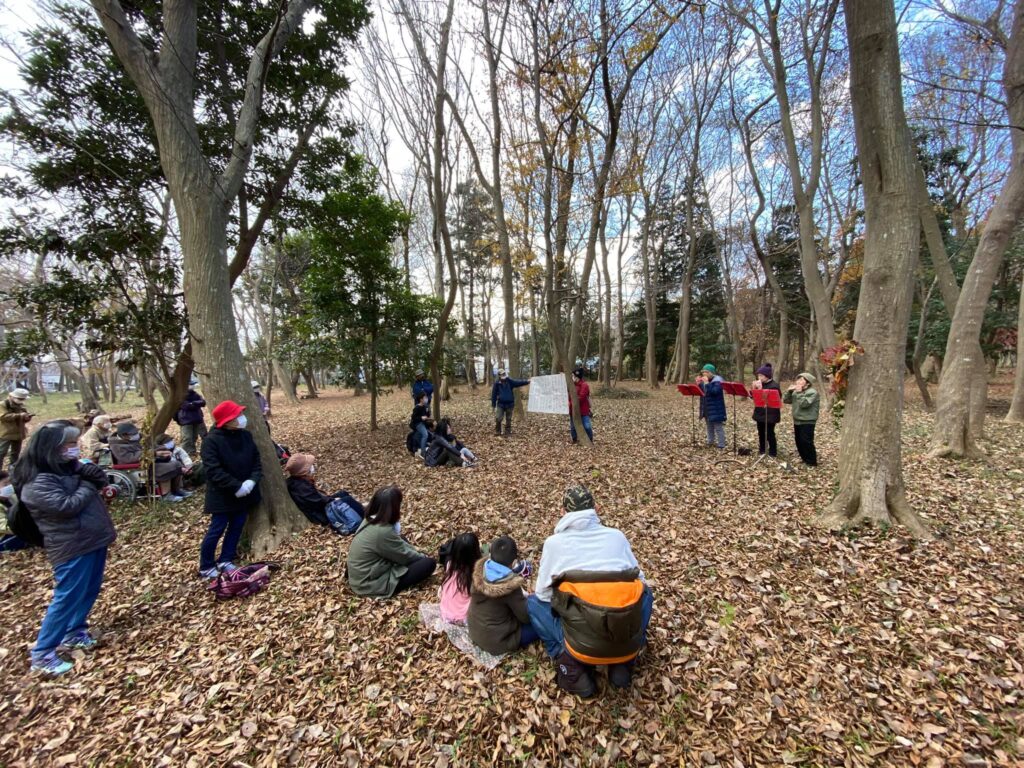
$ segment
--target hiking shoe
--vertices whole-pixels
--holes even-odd
[[[219,563],[217,567],[219,571],[225,573],[229,574],[234,572],[234,571],[238,570],[238,566],[229,561],[223,563]]]
[[[561,655],[555,659],[557,673],[556,677],[557,685],[565,691],[585,699],[593,696],[596,692],[596,685],[588,669],[579,661],[573,657],[567,652],[563,651]]]
[[[201,579],[215,579],[219,574],[218,568],[214,567],[214,568],[202,569],[198,572]]]
[[[631,685],[632,675],[633,663],[625,664],[613,664],[608,667],[608,678],[610,685],[616,688],[623,689],[627,688]]]
[[[70,671],[74,665],[58,656],[56,651],[51,651],[43,656],[33,659],[31,663],[30,671],[42,674],[49,677],[56,677],[64,674]]]
[[[66,637],[60,645],[60,647],[70,650],[75,650],[77,649],[89,651],[93,650],[98,644],[98,640],[87,630],[81,630]]]

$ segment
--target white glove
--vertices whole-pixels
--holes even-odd
[[[254,489],[255,483],[250,479],[246,479],[242,484],[238,491],[236,492],[235,496],[239,498],[246,496]]]

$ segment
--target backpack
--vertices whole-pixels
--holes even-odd
[[[230,573],[222,572],[207,585],[207,589],[213,592],[216,600],[224,600],[239,597],[247,597],[260,591],[270,582],[270,572],[281,569],[277,563],[269,562],[258,562],[242,566]]]
[[[6,513],[8,530],[20,539],[33,547],[43,547],[43,537],[29,510],[20,500],[16,494]]]
[[[414,454],[416,450],[416,442],[417,434],[415,431],[411,431],[407,434],[406,441],[406,446],[407,450],[410,454]]]
[[[363,518],[353,506],[343,497],[334,499],[325,506],[325,513],[334,531],[343,535],[350,535],[354,533],[362,522]]]

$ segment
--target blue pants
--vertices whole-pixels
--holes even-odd
[[[707,446],[717,445],[718,449],[724,449],[726,445],[725,422],[716,422],[706,421]]]
[[[556,658],[564,652],[564,635],[560,617],[554,613],[550,603],[542,601],[534,594],[527,596],[527,607],[531,622],[544,645],[546,653],[552,658]],[[649,587],[645,587],[642,598],[642,623],[643,627],[642,644],[646,644],[646,635],[653,608],[653,595]]]
[[[234,561],[237,556],[237,549],[249,511],[230,514],[215,514],[211,515],[210,525],[201,545],[200,556],[200,570],[206,570],[216,567],[216,565]],[[220,556],[216,556],[217,545],[223,535],[223,540]]]
[[[580,417],[585,431],[591,441],[593,441],[592,418],[588,415]],[[573,442],[577,441],[578,435],[572,416],[570,414],[570,431]]]
[[[520,626],[521,631],[520,648],[525,648],[540,639],[538,634],[532,624],[524,624]]]
[[[70,635],[88,629],[87,619],[101,589],[108,549],[104,547],[71,560],[54,567],[55,588],[54,593],[43,620],[32,655],[35,660],[53,651]]]
[[[425,450],[429,438],[429,434],[426,425],[422,423],[417,424],[415,430],[418,442],[418,449]]]

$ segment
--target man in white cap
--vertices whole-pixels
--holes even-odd
[[[9,465],[12,466],[19,458],[23,442],[26,438],[28,433],[27,424],[33,415],[26,410],[25,403],[29,396],[29,392],[21,388],[16,388],[8,396],[0,405],[0,469],[3,469],[4,461],[10,453]]]

